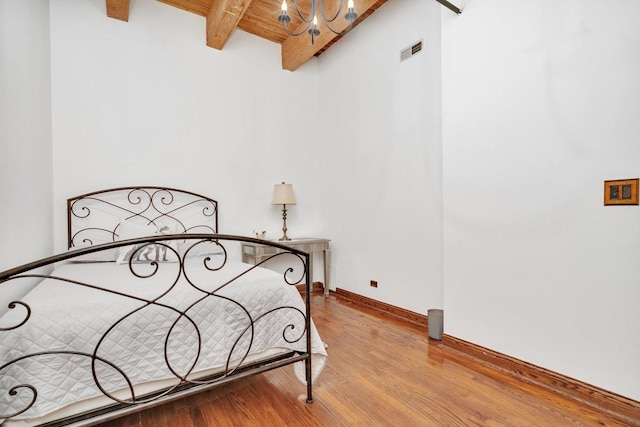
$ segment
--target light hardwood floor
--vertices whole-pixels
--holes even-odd
[[[640,419],[615,420],[603,413],[539,387],[527,384],[448,347],[440,341],[430,340],[426,329],[352,304],[334,295],[326,298],[317,293],[312,299],[314,321],[323,339],[328,345],[329,361],[314,387],[314,404],[305,403],[305,387],[295,379],[290,366],[256,376],[110,422],[104,425],[120,427],[137,426],[452,426],[567,426],[640,425]]]

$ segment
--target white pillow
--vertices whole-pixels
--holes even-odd
[[[163,244],[157,243],[159,244],[142,244],[125,246],[119,247],[116,262],[119,264],[124,264],[129,262],[133,256],[133,263],[158,262],[177,262],[178,259],[175,253],[170,249],[167,246],[175,250],[177,246],[175,241],[170,241]],[[121,220],[117,230],[118,236],[118,240],[125,240],[135,238],[154,236],[164,234],[174,234],[174,230],[167,226],[164,226],[159,229],[153,224],[148,225],[135,223],[128,220]]]

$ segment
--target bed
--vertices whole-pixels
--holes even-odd
[[[306,390],[306,401],[312,402],[312,384],[324,366],[327,355],[310,315],[309,254],[273,242],[258,240],[279,249],[278,253],[254,266],[233,259],[241,242],[259,241],[249,237],[218,234],[218,203],[213,199],[182,190],[159,187],[123,187],[80,195],[67,201],[69,251],[0,273],[0,293],[37,285],[17,299],[2,303],[5,313],[0,316],[0,419],[4,426],[91,424],[105,421],[268,370],[290,365]],[[279,272],[265,267],[276,260]]]

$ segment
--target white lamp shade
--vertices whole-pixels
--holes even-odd
[[[292,184],[287,184],[283,182],[282,184],[274,184],[274,192],[272,202],[272,204],[277,205],[292,205],[296,204],[296,200],[293,191]]]

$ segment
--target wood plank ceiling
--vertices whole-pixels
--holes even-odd
[[[282,45],[282,68],[293,72],[314,56],[319,56],[342,36],[334,34],[319,22],[318,28],[321,32],[312,45],[309,34],[304,34],[298,37],[288,36],[277,19],[280,14],[282,0],[158,0],[164,3],[206,17],[206,42],[208,46],[221,50],[237,28]],[[105,0],[107,16],[128,22],[130,0]],[[354,0],[355,10],[359,15],[353,26],[360,23],[388,0]],[[292,0],[288,0],[291,22],[287,25],[291,32],[298,31],[304,24],[295,13]],[[348,26],[348,21],[342,18],[347,11],[343,10],[333,26],[337,31],[344,31]],[[325,0],[328,15],[335,13],[339,0]],[[310,8],[311,0],[298,0],[301,9],[307,14]],[[345,9],[347,0],[343,0]]]

